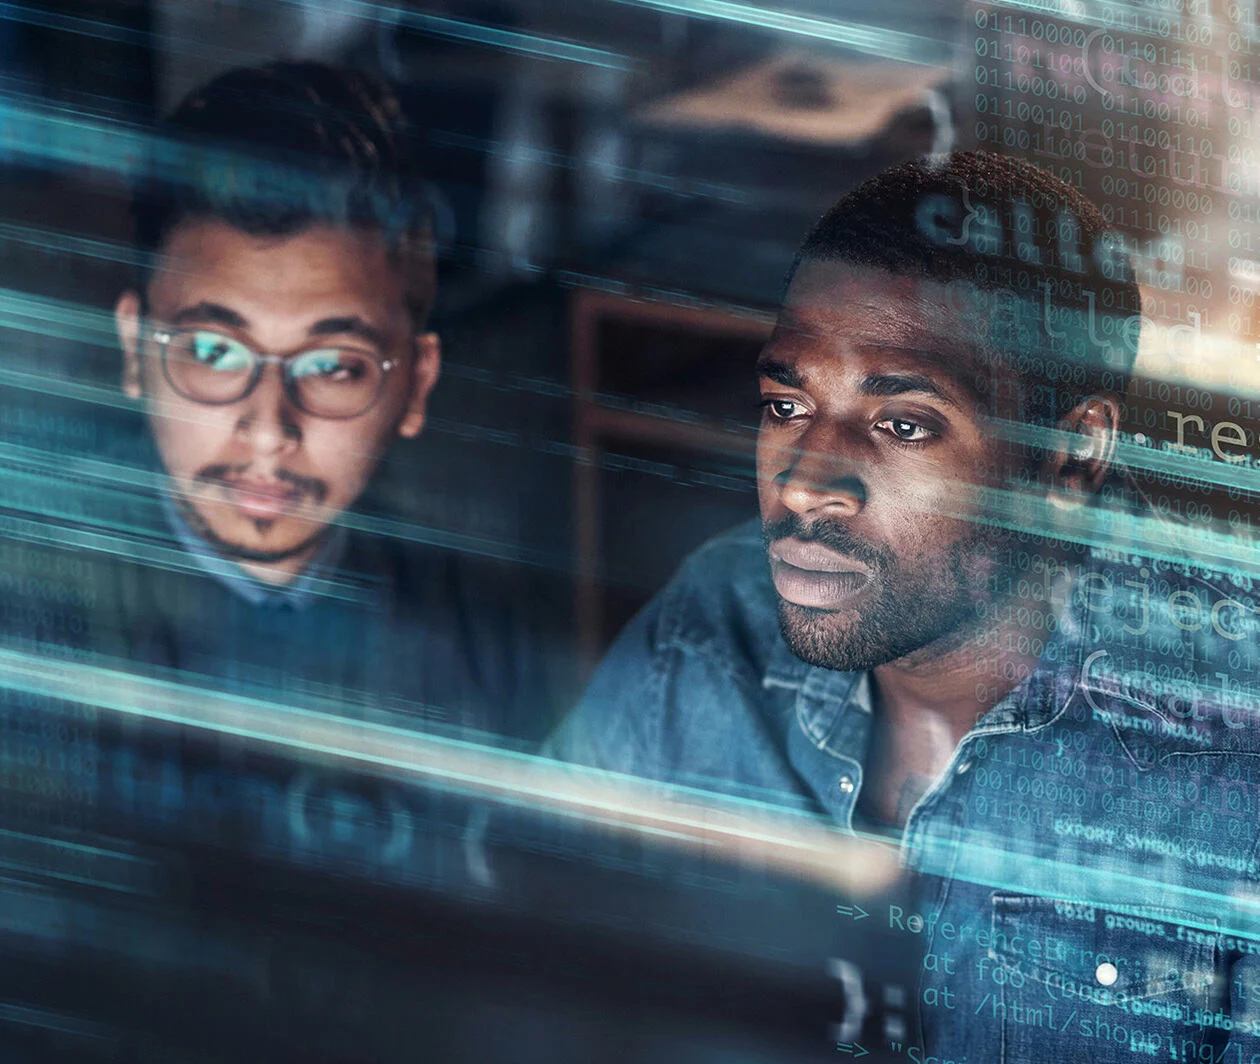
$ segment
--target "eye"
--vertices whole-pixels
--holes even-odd
[[[908,443],[918,443],[925,442],[936,437],[937,433],[913,421],[902,418],[887,418],[877,423],[876,427],[880,428],[894,436],[898,441]]]
[[[240,342],[213,332],[197,331],[192,334],[187,341],[192,358],[198,363],[207,367],[224,371],[236,371],[247,370],[253,363],[253,353],[248,347]]]
[[[791,420],[805,413],[804,407],[799,403],[790,400],[780,399],[765,399],[759,404],[767,418],[781,422]]]
[[[309,351],[295,357],[289,362],[288,371],[293,380],[318,381],[322,383],[353,383],[363,379],[368,374],[367,357],[348,350],[330,348]]]

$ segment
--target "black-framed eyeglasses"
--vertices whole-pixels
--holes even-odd
[[[286,355],[262,354],[236,339],[208,329],[156,330],[152,336],[159,346],[164,377],[175,391],[191,401],[208,405],[225,405],[244,400],[257,386],[267,365],[275,362],[280,368],[284,391],[294,406],[313,416],[341,420],[365,414],[379,399],[388,373],[398,364],[392,360],[381,360],[364,350],[339,346],[321,346]]]

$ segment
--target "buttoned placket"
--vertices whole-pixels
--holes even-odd
[[[791,707],[798,732],[813,750],[826,754],[827,760],[821,776],[808,772],[820,801],[833,820],[848,830],[852,830],[853,814],[863,781],[863,764],[869,730],[869,710],[855,704],[856,686],[864,680],[861,674],[845,673],[807,665],[794,657],[783,647],[763,678],[765,688],[784,688],[796,691]]]
[[[902,834],[900,857],[902,867],[930,874],[936,887],[923,902],[931,930],[924,948],[928,954],[936,950],[935,930],[941,923],[963,847],[966,805],[964,801],[945,802],[955,782],[968,777],[976,761],[975,746],[981,740],[1023,733],[1025,722],[1018,718],[978,725],[967,734],[955,749],[945,770],[936,781],[919,799],[910,811]],[[920,969],[916,996],[919,1030],[925,1029],[924,990],[931,976],[927,968]],[[947,811],[945,818],[933,815],[943,802]]]
[[[1035,690],[1044,703],[1032,714],[1028,705],[1016,706],[1013,701],[1018,697],[1018,686],[972,728],[957,745],[945,770],[915,804],[908,815],[902,838],[901,857],[903,866],[913,866],[935,875],[951,877],[956,867],[964,827],[965,805],[955,802],[956,815],[945,825],[932,819],[933,808],[944,799],[956,781],[970,772],[976,760],[975,747],[980,741],[1037,730],[1057,718],[1072,696],[1076,683],[1061,688],[1057,673],[1050,677],[1044,690]],[[937,857],[943,848],[948,855],[943,865]]]
[[[1022,730],[1018,724],[1004,724],[974,729],[957,746],[946,769],[912,807],[902,832],[899,854],[902,866],[941,877],[942,887],[930,908],[935,912],[933,927],[946,900],[948,882],[953,876],[961,851],[965,823],[965,804],[960,801],[945,803],[945,817],[935,815],[957,780],[969,774],[975,762],[974,749],[976,742],[983,737],[1009,734]]]
[[[933,814],[957,780],[969,774],[975,762],[975,747],[979,741],[1038,729],[1057,718],[1080,682],[1077,663],[1080,658],[1079,627],[1070,621],[1055,637],[1064,649],[1075,645],[1076,653],[1060,653],[1049,660],[1055,661],[1048,674],[1031,677],[1032,691],[1020,684],[986,714],[957,745],[944,772],[914,805],[903,829],[900,847],[902,864],[940,875],[950,875],[956,860],[965,820],[965,807],[954,802],[954,814],[948,823],[941,822]],[[795,715],[799,729],[811,745],[834,760],[834,774],[829,787],[824,779],[816,780],[820,799],[836,821],[852,831],[854,811],[862,793],[865,759],[869,741],[871,704],[870,674],[844,673],[802,663],[782,646],[764,675],[764,686],[796,688]]]

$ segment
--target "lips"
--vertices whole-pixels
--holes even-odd
[[[834,610],[845,608],[865,589],[872,579],[872,572],[867,566],[816,542],[808,542],[793,538],[783,538],[769,544],[769,557],[773,582],[779,595],[788,602],[815,609]]]
[[[278,481],[241,480],[226,483],[225,488],[231,503],[239,512],[252,519],[273,519],[293,511],[301,500],[302,492],[295,486]]]

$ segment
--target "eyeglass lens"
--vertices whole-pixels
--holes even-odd
[[[366,353],[352,349],[330,347],[306,351],[282,360],[286,389],[298,407],[314,415],[335,418],[351,417],[366,410],[376,400],[383,376],[381,362]],[[209,404],[225,404],[243,399],[252,389],[259,376],[260,355],[238,340],[205,330],[174,333],[164,347],[165,370],[172,386],[187,398]]]

